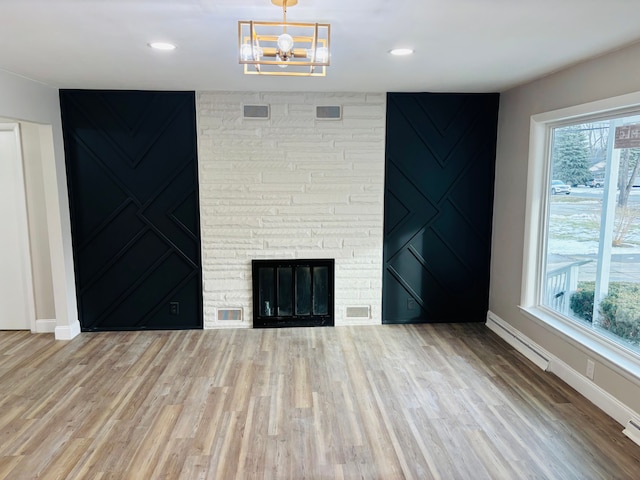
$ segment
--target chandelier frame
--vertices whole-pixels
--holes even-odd
[[[326,77],[326,67],[330,66],[330,24],[320,23],[287,22],[286,15],[286,7],[297,4],[297,0],[271,0],[276,5],[283,5],[283,22],[243,21],[238,21],[238,43],[239,63],[244,65],[244,74],[252,75],[296,76]],[[279,49],[278,42],[279,37],[284,34],[289,34],[293,39],[293,48],[286,52]]]

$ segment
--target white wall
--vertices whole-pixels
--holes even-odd
[[[20,122],[28,216],[29,233],[36,315],[36,321],[55,321],[55,309],[47,218],[47,214],[42,161],[42,152],[40,146],[40,126],[29,122]]]
[[[491,269],[490,310],[579,373],[584,371],[589,353],[574,344],[561,335],[552,332],[524,316],[517,307],[520,301],[522,274],[522,264],[530,121],[531,115],[633,92],[640,91],[640,43],[572,67],[529,84],[504,92],[501,96],[498,133]],[[636,412],[640,412],[640,384],[629,380],[599,361],[596,367],[595,384],[628,406]]]
[[[57,89],[0,70],[0,117],[29,122],[37,124],[40,143],[39,148],[42,161],[42,174],[46,207],[47,226],[51,265],[52,286],[55,311],[56,337],[62,339],[71,338],[79,333],[79,326],[76,300],[69,214],[59,102]]]
[[[205,328],[229,325],[228,321],[218,320],[217,308],[243,308],[245,327],[252,324],[251,291],[251,260],[269,258],[336,258],[335,307],[336,324],[381,323],[382,241],[386,94],[243,93],[200,92],[197,99],[201,229],[202,233]],[[271,114],[269,120],[243,119],[243,104],[270,104]],[[339,105],[343,107],[343,118],[337,121],[315,120],[315,105]],[[345,318],[346,306],[368,306],[371,310],[370,318]]]

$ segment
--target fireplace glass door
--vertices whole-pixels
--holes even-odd
[[[334,326],[334,316],[333,288],[334,280],[334,260],[320,259],[316,260],[256,260],[252,261],[254,327],[317,326]]]

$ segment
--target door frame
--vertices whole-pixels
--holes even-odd
[[[22,285],[24,304],[24,311],[27,321],[26,328],[32,332],[36,332],[36,315],[32,268],[27,206],[25,179],[23,158],[21,140],[20,127],[18,123],[0,123],[0,132],[13,134],[16,150],[16,154],[11,161],[16,162],[16,168],[13,180],[17,186],[17,191],[16,206],[18,215],[17,218],[17,233],[19,242],[19,252],[15,252],[20,258],[21,270],[20,281]]]

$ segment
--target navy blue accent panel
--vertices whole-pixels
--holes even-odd
[[[79,315],[82,331],[202,328],[202,291],[195,109],[195,94],[191,92],[61,90],[60,94],[72,233]],[[179,301],[178,315],[172,314],[168,305]]]
[[[478,94],[388,93],[387,102],[384,232],[383,323],[464,322],[485,320],[488,307],[492,211],[499,94]]]

